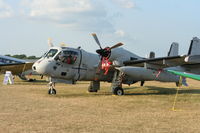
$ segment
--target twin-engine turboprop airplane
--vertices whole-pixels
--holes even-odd
[[[134,69],[131,69],[130,73],[125,73],[120,69],[130,70],[124,64],[125,61],[130,61],[137,60],[139,61],[145,58],[140,57],[129,51],[122,48],[117,48],[123,45],[121,42],[111,47],[102,48],[100,43],[96,35],[97,34],[92,34],[97,44],[99,45],[100,49],[97,50],[98,55],[96,54],[90,53],[80,48],[60,47],[51,47],[47,53],[45,53],[43,57],[34,63],[32,69],[38,73],[50,77],[49,89],[48,94],[56,94],[56,89],[55,91],[54,85],[56,82],[60,82],[73,84],[77,81],[91,81],[88,90],[90,92],[97,92],[100,88],[100,81],[106,81],[112,83],[111,88],[113,94],[118,95],[123,95],[124,93],[122,86],[122,84],[126,84],[130,85],[139,81],[141,81],[141,85],[143,85],[144,81],[148,81],[153,80],[164,82],[173,82],[178,83],[180,77],[167,72],[161,72],[157,70],[149,69],[138,67],[134,67]],[[169,56],[177,54],[177,44],[173,44],[171,49],[169,52]],[[151,53],[150,56],[152,58],[155,56],[154,53]]]

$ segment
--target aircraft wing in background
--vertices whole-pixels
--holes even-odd
[[[33,63],[16,63],[12,64],[0,64],[0,73],[5,73],[5,71],[11,71],[13,75],[18,75],[28,70],[32,70],[32,67]]]

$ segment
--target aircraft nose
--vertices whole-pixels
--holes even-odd
[[[32,70],[38,73],[38,74],[47,75],[48,73],[48,62],[42,61],[38,61],[34,63],[32,67]]]

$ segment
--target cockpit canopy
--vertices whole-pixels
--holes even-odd
[[[42,56],[45,58],[53,58],[57,61],[63,62],[61,63],[73,64],[75,63],[78,57],[79,53],[77,50],[71,49],[60,49],[62,50],[51,48],[53,49],[51,49]]]
[[[50,57],[54,57],[58,51],[57,49],[50,49],[46,54],[45,52],[44,57],[49,58]]]
[[[77,51],[69,50],[65,50],[61,51],[58,55],[58,58],[57,59],[62,62],[65,63],[70,64],[74,64],[76,61],[78,57],[78,52]]]

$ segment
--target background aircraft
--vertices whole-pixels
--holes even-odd
[[[140,57],[133,53],[129,51],[122,48],[117,48],[123,45],[121,42],[111,47],[102,48],[102,47],[96,35],[97,34],[92,34],[97,44],[99,45],[100,49],[97,50],[98,55],[96,54],[90,53],[80,48],[58,47],[51,47],[47,53],[45,53],[43,57],[34,63],[33,70],[40,74],[45,75],[50,77],[49,90],[49,94],[56,94],[56,91],[53,85],[57,82],[69,83],[73,84],[77,81],[91,81],[88,90],[90,92],[97,92],[100,88],[100,81],[112,82],[111,89],[114,95],[123,95],[124,93],[122,86],[122,84],[126,84],[130,85],[139,81],[141,81],[141,85],[143,85],[145,81],[155,80],[165,82],[174,82],[178,83],[180,77],[167,72],[160,73],[160,71],[152,69],[143,68],[139,67],[125,66],[124,63],[126,61],[144,60],[144,58]],[[178,54],[178,44],[173,44],[168,54],[169,56],[168,58],[172,58],[170,56],[174,55]],[[151,52],[150,56],[152,59],[155,55]],[[128,73],[124,71],[129,71]],[[52,46],[52,43],[49,44]]]
[[[38,74],[34,71],[32,69],[33,62],[28,62],[25,60],[23,60],[11,57],[0,55],[0,73],[5,73],[7,71],[11,71],[13,75],[15,75],[19,76],[20,79],[24,80],[28,80],[32,81],[32,79],[27,79],[26,75],[36,75]]]
[[[200,39],[196,37],[194,37],[191,41],[191,42],[188,53],[187,55],[179,56],[164,57],[160,58],[149,59],[145,59],[137,61],[130,61],[124,62],[125,65],[132,66],[146,67],[146,68],[159,70],[162,72],[166,71],[174,74],[177,75],[185,77],[194,79],[199,80],[200,78],[199,73],[200,75]],[[126,73],[128,72],[123,71]]]

